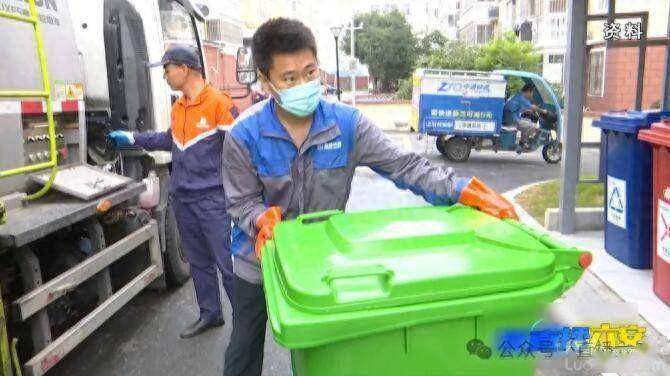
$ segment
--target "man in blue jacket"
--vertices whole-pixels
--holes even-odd
[[[535,123],[528,119],[523,118],[522,115],[527,112],[534,111],[546,115],[548,111],[537,106],[531,102],[534,92],[534,87],[530,84],[525,84],[519,92],[513,96],[505,103],[503,111],[503,123],[506,124],[515,125],[521,133],[519,143],[522,147],[526,147],[530,139],[534,135],[536,128]]]
[[[259,261],[264,243],[273,236],[273,226],[283,218],[292,219],[301,214],[331,209],[344,209],[348,199],[356,166],[367,166],[395,183],[398,187],[411,190],[435,205],[449,205],[459,202],[477,207],[496,216],[516,218],[516,213],[508,202],[475,178],[458,178],[452,170],[430,165],[426,159],[416,154],[406,152],[396,146],[368,119],[355,108],[338,103],[331,103],[321,98],[320,74],[314,37],[310,30],[299,21],[280,18],[265,22],[254,34],[252,44],[254,59],[266,92],[271,93],[271,98],[255,105],[240,116],[225,141],[223,155],[223,169],[227,208],[234,221],[232,247],[234,271],[233,331],[225,356],[224,376],[261,375],[266,322],[267,318]]]

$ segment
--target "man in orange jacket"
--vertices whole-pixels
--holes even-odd
[[[118,146],[136,145],[148,150],[161,150],[172,151],[172,166],[170,182],[170,195],[183,245],[190,265],[200,314],[198,319],[179,335],[183,338],[188,338],[199,334],[210,328],[224,325],[217,274],[217,267],[223,276],[223,286],[232,303],[232,264],[230,252],[231,217],[226,211],[222,175],[222,163],[221,158],[225,132],[237,116],[238,112],[230,97],[207,84],[204,79],[200,59],[195,49],[185,46],[175,46],[167,50],[162,60],[152,66],[163,66],[165,78],[173,90],[181,91],[183,95],[174,103],[171,113],[171,128],[165,132],[134,133],[122,131],[111,132],[109,138]]]

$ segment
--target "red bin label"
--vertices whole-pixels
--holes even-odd
[[[670,204],[659,198],[658,204],[657,233],[657,247],[656,247],[658,256],[666,262],[670,264]]]

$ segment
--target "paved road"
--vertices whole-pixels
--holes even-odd
[[[191,340],[178,339],[178,334],[183,327],[195,319],[196,313],[191,282],[178,289],[161,293],[150,291],[143,293],[99,329],[96,333],[52,370],[51,376],[110,376],[115,375],[170,376],[193,375],[204,376],[221,375],[224,349],[230,335],[230,324]],[[513,153],[473,152],[471,159],[466,163],[454,166],[458,173],[464,175],[476,175],[499,191],[504,191],[536,181],[557,178],[560,173],[560,165],[547,165],[538,153],[519,156]],[[353,210],[377,209],[413,205],[426,205],[423,200],[409,192],[400,191],[391,183],[381,178],[367,169],[361,169],[356,176],[348,209]],[[281,376],[290,374],[290,362],[288,352],[277,346],[268,333],[265,355],[264,375]],[[424,150],[424,141],[417,141],[414,134],[393,132],[388,134],[402,147],[420,152]],[[584,159],[584,175],[597,175],[597,151],[585,151]],[[445,160],[434,150],[434,143],[429,141],[430,148],[427,156],[432,163],[445,164]],[[226,321],[230,323],[230,308],[227,300],[224,304]],[[592,293],[592,288],[584,290],[587,295]]]

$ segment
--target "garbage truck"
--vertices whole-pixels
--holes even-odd
[[[205,65],[198,25],[204,18],[203,9],[187,0],[0,0],[0,43],[3,47],[3,57],[0,61],[0,277],[0,375],[43,375],[142,290],[182,285],[191,275],[183,254],[167,191],[171,154],[164,152],[149,153],[135,149],[117,150],[106,141],[111,130],[162,131],[169,129],[171,103],[175,96],[164,81],[162,69],[147,69],[148,62],[159,61],[166,47],[175,43],[196,46]]]

